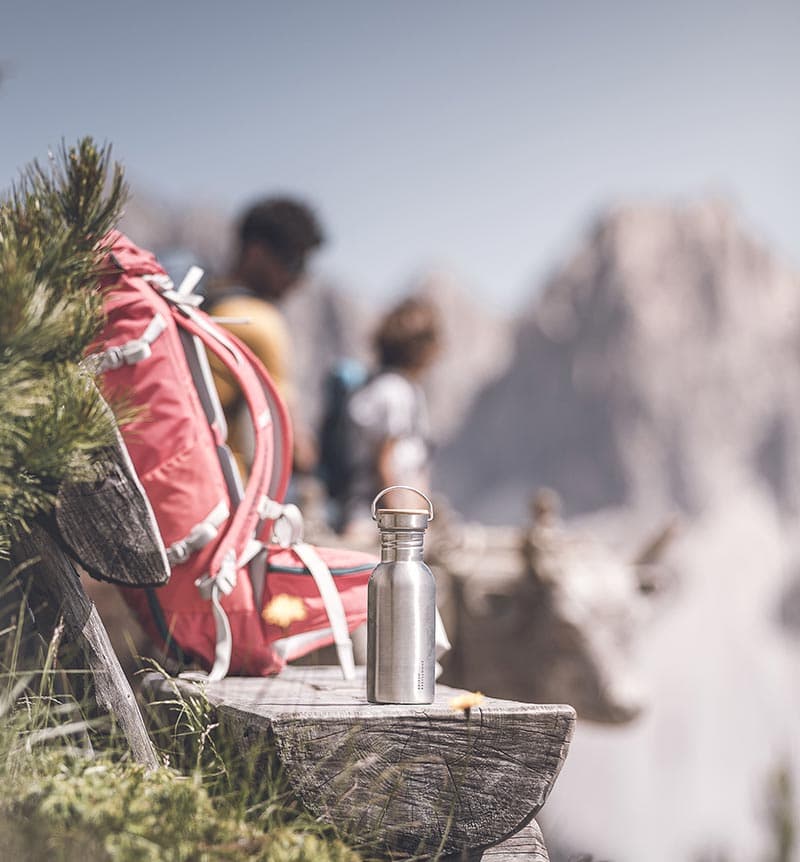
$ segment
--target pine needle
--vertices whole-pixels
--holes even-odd
[[[72,147],[62,145],[58,158],[45,168],[36,161],[26,168],[6,198],[0,201],[0,388],[5,402],[0,417],[0,558],[7,557],[11,542],[34,518],[52,509],[57,491],[62,482],[78,481],[92,475],[103,449],[112,442],[115,424],[81,359],[102,325],[102,296],[98,286],[106,250],[104,239],[115,223],[127,193],[120,165],[111,165],[110,146],[99,147],[88,137]]]

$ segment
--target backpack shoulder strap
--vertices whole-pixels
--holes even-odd
[[[274,500],[282,500],[287,489],[291,470],[292,441],[290,420],[285,406],[266,373],[246,346],[214,324],[201,312],[189,307],[176,317],[179,326],[196,337],[226,366],[241,388],[244,401],[253,420],[255,435],[255,449],[252,467],[242,501],[231,520],[224,540],[220,544],[210,564],[209,574],[213,577],[223,567],[231,549],[236,549],[235,556],[241,552],[255,533],[261,516],[262,497],[267,496]]]

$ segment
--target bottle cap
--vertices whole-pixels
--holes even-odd
[[[376,515],[376,519],[379,529],[394,531],[418,531],[426,529],[430,519],[428,510],[416,509],[378,509]]]
[[[396,485],[383,489],[373,500],[371,509],[373,519],[377,521],[380,530],[405,530],[414,531],[425,530],[428,524],[434,517],[433,506],[429,498],[419,490],[409,486]],[[377,502],[391,490],[406,490],[414,492],[425,500],[428,505],[428,509],[396,508],[386,508],[376,509]]]

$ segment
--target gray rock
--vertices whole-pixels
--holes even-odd
[[[798,389],[800,382],[799,343],[800,279],[741,228],[731,208],[715,201],[683,206],[624,207],[601,218],[582,246],[553,278],[517,328],[514,359],[506,373],[479,393],[459,433],[438,453],[436,482],[467,515],[495,522],[521,517],[532,487],[544,483],[558,490],[572,515],[611,506],[658,512],[670,507],[695,513],[737,477],[766,484],[784,512],[796,511],[800,473]]]

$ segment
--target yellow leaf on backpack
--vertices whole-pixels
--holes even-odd
[[[273,597],[262,611],[262,617],[268,623],[286,630],[293,622],[305,620],[308,615],[304,602],[301,598],[284,594],[280,594]]]

